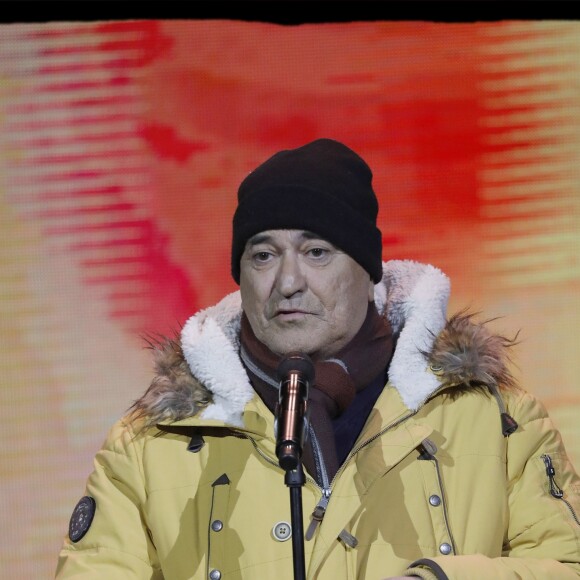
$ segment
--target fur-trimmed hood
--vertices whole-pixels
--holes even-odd
[[[513,380],[508,368],[508,348],[514,342],[503,337],[491,334],[484,323],[474,323],[472,314],[460,313],[448,319],[446,313],[451,283],[445,274],[433,266],[407,260],[383,262],[383,278],[375,287],[375,303],[379,312],[388,317],[397,344],[389,368],[389,380],[409,410],[416,410],[434,393],[443,387],[453,387],[452,395],[471,389],[489,389],[504,409],[497,389],[513,387]],[[197,313],[186,322],[179,337],[149,342],[155,353],[156,376],[146,393],[130,408],[149,425],[180,420],[197,414],[206,419],[217,419],[236,425],[242,425],[242,412],[247,403],[255,394],[238,354],[241,317],[241,299],[238,291],[228,295],[217,304]]]

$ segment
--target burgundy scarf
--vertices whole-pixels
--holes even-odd
[[[331,359],[317,360],[313,357],[315,368],[315,384],[309,389],[309,419],[322,450],[329,479],[337,472],[338,465],[332,420],[342,414],[350,405],[358,392],[362,390],[382,372],[386,369],[392,355],[393,343],[392,332],[388,321],[377,312],[374,302],[370,302],[365,319],[360,329],[350,342]],[[277,376],[277,369],[282,357],[274,353],[264,344],[257,339],[245,314],[242,314],[241,335],[242,359],[254,388],[268,407],[273,413],[279,396]],[[303,462],[310,473],[317,474],[309,438],[304,449]]]

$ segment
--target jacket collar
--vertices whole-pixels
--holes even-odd
[[[396,260],[383,263],[383,278],[375,287],[375,302],[380,313],[386,314],[391,324],[397,342],[389,370],[390,383],[398,392],[404,404],[411,410],[416,410],[442,384],[429,368],[424,354],[431,351],[435,338],[445,326],[450,284],[448,277],[435,267],[407,260],[401,261]],[[238,291],[227,296],[216,305],[199,312],[190,318],[183,327],[180,338],[180,345],[189,369],[199,384],[205,387],[211,400],[201,412],[200,417],[207,420],[219,420],[241,427],[244,408],[255,394],[238,355],[241,314],[241,299]]]

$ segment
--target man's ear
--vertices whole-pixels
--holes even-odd
[[[370,279],[369,282],[369,289],[368,298],[369,302],[373,302],[374,300],[374,289],[375,285],[372,279]]]

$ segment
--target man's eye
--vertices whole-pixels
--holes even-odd
[[[262,251],[255,254],[254,255],[254,260],[261,262],[267,261],[271,256],[270,252]]]
[[[313,257],[315,258],[319,258],[323,257],[327,254],[327,250],[323,248],[313,248],[309,250],[308,249],[308,254]]]

